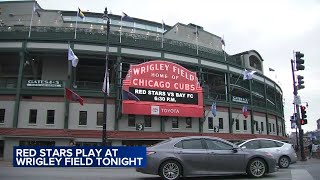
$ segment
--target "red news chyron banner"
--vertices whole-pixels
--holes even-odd
[[[125,114],[151,115],[166,116],[191,117],[203,117],[203,94],[195,72],[192,72],[185,68],[177,64],[170,62],[158,60],[155,60],[136,65],[131,65],[125,80],[123,80],[122,95],[122,113]]]

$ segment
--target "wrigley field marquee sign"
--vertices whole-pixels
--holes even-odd
[[[122,95],[123,114],[157,115],[162,116],[203,117],[203,98],[202,89],[199,84],[198,79],[195,72],[192,72],[185,68],[175,63],[164,61],[157,60],[131,66],[125,79],[123,82]]]

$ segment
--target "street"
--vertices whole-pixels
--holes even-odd
[[[9,163],[0,162],[0,174],[1,180],[19,180],[17,179],[32,180],[38,179],[40,180],[44,179],[51,180],[67,180],[72,179],[83,180],[87,179],[94,180],[103,180],[101,179],[112,180],[158,180],[162,179],[159,176],[147,175],[135,172],[135,168],[28,168],[14,167]],[[307,180],[315,180],[320,179],[320,159],[312,159],[305,162],[299,162],[290,166],[288,169],[279,169],[277,173],[268,174],[260,180],[298,180],[302,179]],[[240,180],[251,179],[244,175],[236,175],[234,176],[222,176],[212,177],[190,178],[184,178],[187,179],[193,179],[198,180],[203,179],[207,180],[216,179],[233,179]]]

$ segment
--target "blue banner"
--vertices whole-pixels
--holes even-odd
[[[135,147],[113,146],[94,147],[60,146],[26,146],[16,146],[13,150],[13,166],[16,167],[145,167],[146,163],[146,147],[141,147],[139,146]]]

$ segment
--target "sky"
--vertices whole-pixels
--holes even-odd
[[[149,0],[38,0],[39,5],[44,9],[63,10],[71,10],[76,11],[78,7],[83,11],[97,12],[102,13],[107,5],[109,13],[120,15],[124,12],[132,17],[153,21],[161,23],[163,21],[168,25],[172,26],[179,22],[185,24],[193,23],[203,27],[204,30],[224,38],[226,45],[226,52],[231,55],[249,50],[254,50],[258,51],[264,60],[264,74],[279,84],[283,90],[285,105],[286,131],[289,135],[292,131],[290,127],[290,117],[293,113],[293,85],[290,59],[293,59],[294,51],[299,51],[305,54],[305,70],[295,73],[304,76],[305,85],[305,89],[298,91],[304,106],[307,101],[308,103],[307,114],[308,124],[303,126],[304,131],[312,131],[316,129],[316,120],[320,118],[320,76],[320,34],[320,0],[314,0],[241,0],[168,0],[155,1]],[[275,72],[269,72],[269,68],[275,69]]]

